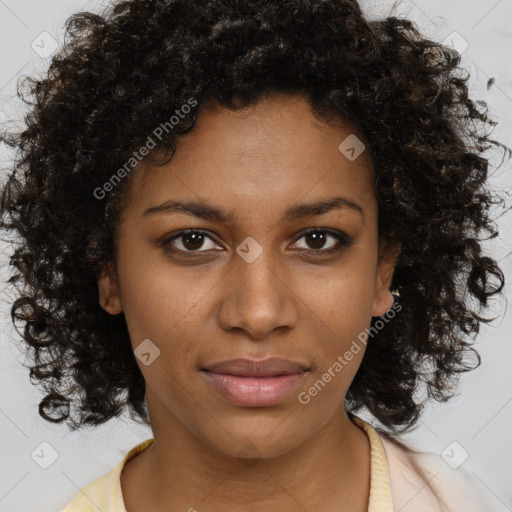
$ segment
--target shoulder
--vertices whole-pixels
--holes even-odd
[[[495,500],[471,470],[460,467],[454,470],[437,454],[410,450],[404,445],[380,433],[380,437],[385,451],[388,464],[392,495],[394,507],[402,512],[472,512],[502,512],[498,500]]]
[[[93,481],[83,488],[79,490],[65,508],[58,511],[60,512],[96,512],[99,510],[119,510],[113,506],[117,501],[115,495],[116,484],[121,470],[121,463],[107,473]]]
[[[125,510],[120,481],[121,473],[125,465],[129,460],[149,446],[153,441],[153,439],[149,439],[132,448],[118,464],[107,473],[101,476],[80,490],[65,507],[58,512],[90,512],[107,511],[126,512]]]

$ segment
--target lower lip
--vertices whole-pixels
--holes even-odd
[[[260,377],[247,377],[203,371],[218,392],[235,404],[250,407],[262,407],[276,405],[286,398],[290,393],[300,382],[304,373],[284,375],[276,377],[258,378]]]

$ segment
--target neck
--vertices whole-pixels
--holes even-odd
[[[267,512],[271,510],[289,511],[322,509],[326,512],[344,510],[367,511],[370,482],[370,449],[366,434],[349,419],[342,408],[336,411],[322,428],[303,443],[284,453],[271,457],[257,456],[253,445],[248,444],[235,456],[226,454],[191,431],[165,408],[155,407],[154,397],[147,395],[154,440],[151,446],[127,463],[121,476],[121,483],[127,512],[154,511],[178,510],[203,512],[234,509],[240,512]]]

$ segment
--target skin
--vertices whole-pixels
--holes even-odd
[[[249,109],[232,112],[213,103],[201,108],[195,130],[178,139],[176,155],[164,168],[143,161],[132,175],[130,198],[120,220],[117,261],[105,267],[98,280],[100,305],[111,314],[124,313],[134,349],[148,337],[161,352],[147,367],[136,359],[144,376],[154,444],[126,464],[120,479],[127,512],[181,510],[254,512],[311,510],[338,511],[367,511],[370,482],[370,453],[368,439],[362,430],[351,422],[344,410],[344,398],[364,355],[363,349],[305,406],[298,401],[298,394],[309,389],[370,325],[371,317],[385,314],[393,304],[390,286],[398,249],[378,237],[377,205],[373,190],[373,165],[368,149],[352,162],[337,147],[351,133],[364,140],[352,125],[341,120],[332,126],[317,121],[303,96],[270,95]],[[309,368],[298,388],[277,405],[269,407],[237,406],[216,392],[199,369],[215,362],[238,357],[262,359],[273,356],[306,363]],[[233,214],[232,223],[201,219],[181,212],[168,212],[142,216],[144,210],[172,199],[207,202]],[[343,196],[361,206],[363,213],[348,207],[286,221],[280,220],[284,211],[292,205],[334,197]],[[345,246],[328,233],[323,243],[301,233],[308,228],[330,228],[350,235],[353,244]],[[250,235],[264,250],[251,264],[238,255],[235,249]],[[157,242],[185,228],[208,231],[203,244],[181,237],[163,247]],[[340,250],[329,255],[320,252],[339,246]],[[320,253],[306,255],[316,248]]]

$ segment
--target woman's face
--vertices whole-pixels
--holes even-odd
[[[254,108],[233,112],[214,105],[201,110],[194,130],[178,140],[176,153],[168,165],[156,168],[147,163],[134,171],[131,196],[121,218],[116,272],[104,273],[99,280],[101,305],[112,314],[124,312],[137,361],[145,379],[148,405],[154,436],[171,424],[229,455],[241,454],[245,446],[255,446],[260,457],[271,457],[288,452],[319,432],[335,413],[343,411],[344,398],[365,353],[361,335],[370,324],[372,316],[383,315],[394,303],[389,291],[393,268],[390,247],[382,245],[379,259],[377,207],[372,184],[373,168],[368,148],[359,155],[362,138],[349,123],[332,127],[317,122],[304,98],[276,96],[260,101]],[[263,360],[274,356],[300,364],[306,371],[282,377],[228,377],[204,371],[215,363],[236,358]],[[196,204],[193,213],[169,207],[170,201]],[[340,356],[344,362],[341,370],[332,370]],[[326,385],[310,390],[320,378]],[[194,230],[193,234],[178,236],[181,230]],[[312,206],[321,203],[332,204],[326,207]]]

